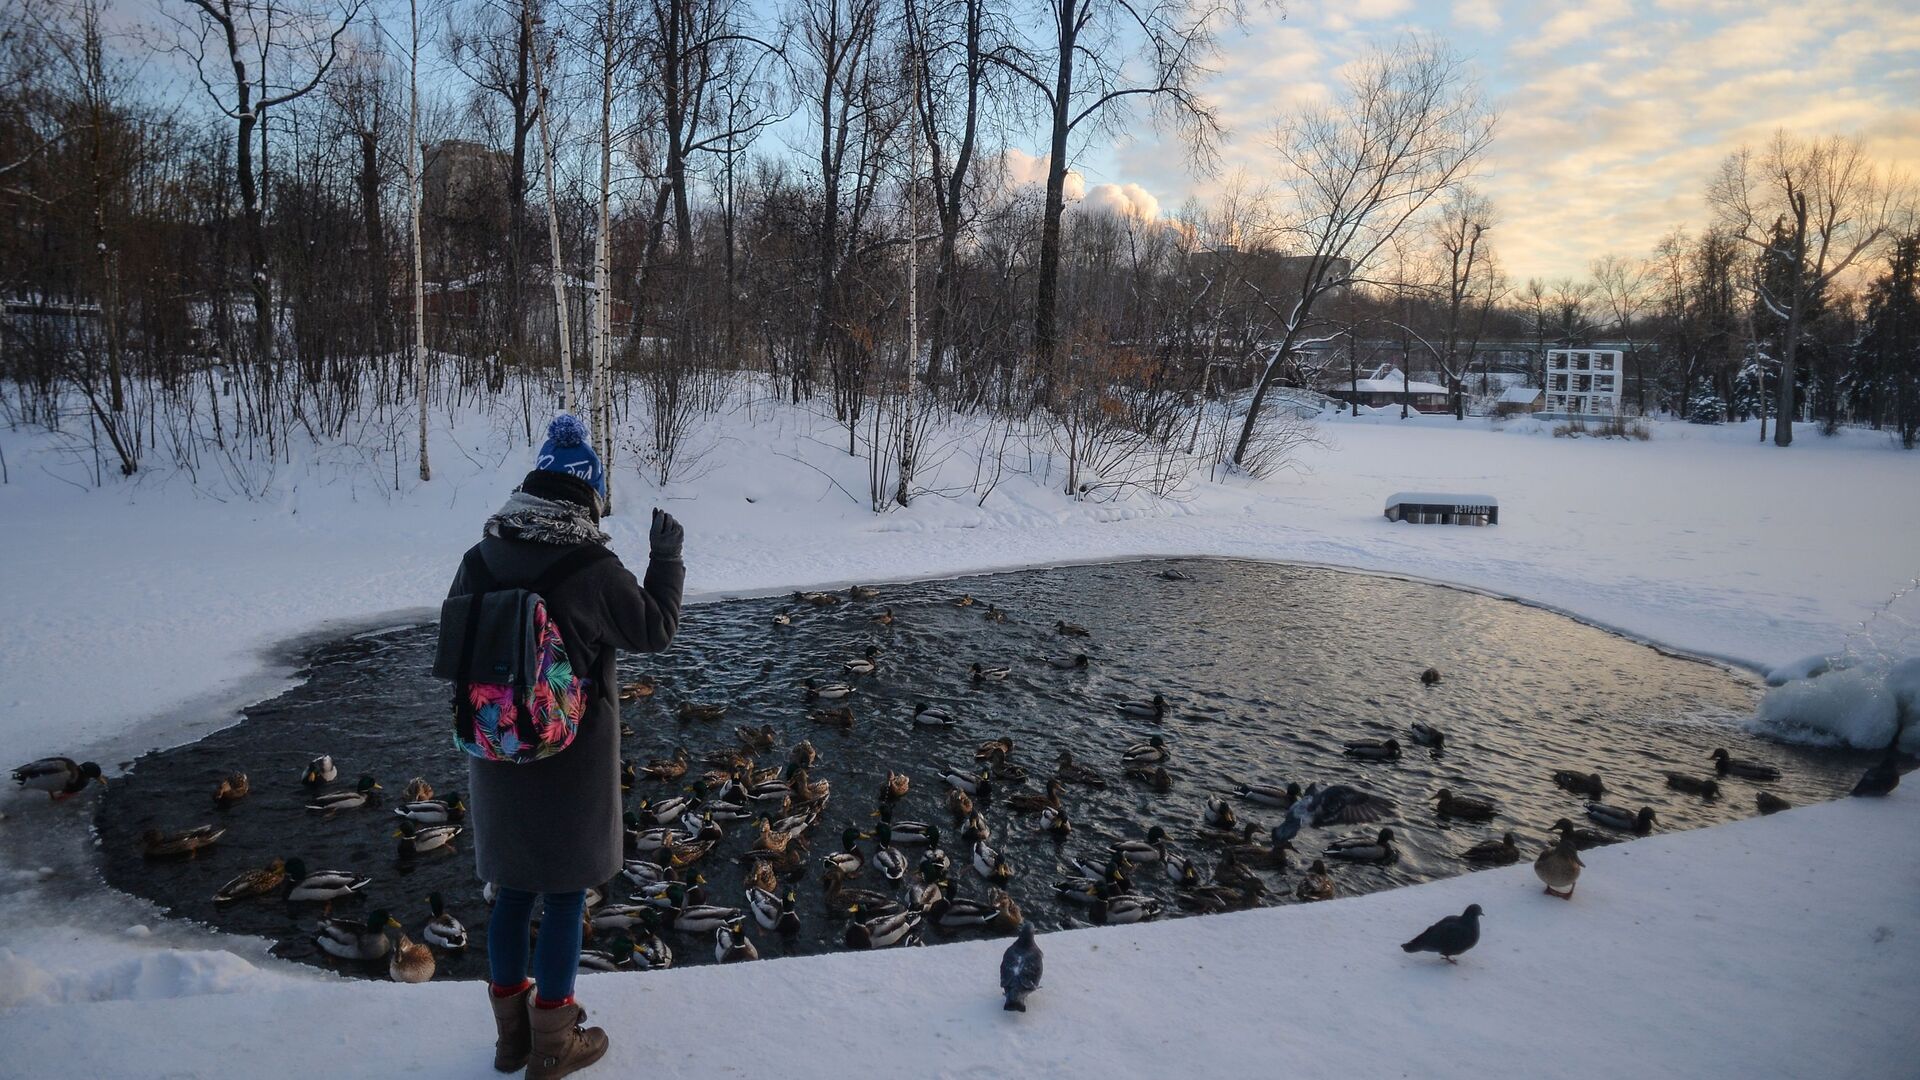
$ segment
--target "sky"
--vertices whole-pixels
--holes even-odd
[[[1107,184],[1149,195],[1163,214],[1191,195],[1207,196],[1236,168],[1256,184],[1271,157],[1268,140],[1289,104],[1333,93],[1342,66],[1375,44],[1410,31],[1441,35],[1473,64],[1501,119],[1476,181],[1495,203],[1497,251],[1512,280],[1584,276],[1592,259],[1609,252],[1643,257],[1676,225],[1697,228],[1710,219],[1702,193],[1721,159],[1743,143],[1759,145],[1779,127],[1802,135],[1858,134],[1879,162],[1920,174],[1920,3],[1885,0],[1348,0],[1339,4],[1292,3],[1284,10],[1252,8],[1243,31],[1229,32],[1205,91],[1232,130],[1218,175],[1195,177],[1175,144],[1141,123],[1116,144],[1089,147],[1080,167],[1089,189],[1111,199]]]

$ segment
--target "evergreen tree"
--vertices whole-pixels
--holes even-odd
[[[1920,440],[1920,231],[1897,240],[1885,274],[1869,286],[1865,330],[1855,354],[1861,394],[1873,416],[1890,418],[1906,448],[1913,449]]]

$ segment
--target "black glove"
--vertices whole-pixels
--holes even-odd
[[[672,515],[656,507],[652,512],[652,522],[649,534],[651,557],[655,559],[677,559],[681,558],[684,539],[684,529]]]

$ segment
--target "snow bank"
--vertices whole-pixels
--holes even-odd
[[[246,960],[230,952],[214,950],[191,951],[172,949],[145,950],[111,955],[96,947],[93,962],[81,964],[71,952],[55,947],[51,956],[37,958],[0,947],[0,1011],[25,1006],[44,1006],[103,1001],[170,999],[255,991],[280,984],[283,980],[267,974]],[[59,946],[62,939],[51,937],[42,940]],[[146,936],[129,932],[128,939]]]
[[[1753,727],[1769,735],[1784,740],[1849,746],[1858,749],[1884,749],[1899,734],[1900,749],[1920,753],[1920,656],[1892,663],[1877,659],[1855,665],[1855,658],[1847,658],[1847,665],[1792,665],[1784,670],[1806,670],[1811,673],[1774,683],[1774,673],[1768,674],[1771,688],[1761,701]]]

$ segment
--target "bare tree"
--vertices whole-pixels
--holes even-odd
[[[1440,330],[1433,350],[1436,362],[1447,384],[1451,406],[1457,420],[1465,419],[1463,385],[1491,311],[1501,294],[1491,241],[1486,235],[1495,222],[1491,202],[1473,187],[1463,184],[1450,195],[1434,228],[1441,310]]]
[[[1653,300],[1654,268],[1652,263],[1609,254],[1593,260],[1590,269],[1594,291],[1616,338],[1626,345],[1626,361],[1633,373],[1637,409],[1644,414],[1646,408],[1646,383],[1645,360],[1641,353],[1638,329],[1642,317]]]
[[[1777,393],[1775,445],[1790,447],[1793,435],[1797,350],[1811,300],[1857,261],[1874,255],[1888,240],[1894,216],[1897,185],[1888,181],[1868,158],[1860,139],[1837,136],[1804,140],[1788,135],[1783,129],[1758,154],[1746,147],[1728,156],[1707,195],[1721,223],[1742,241],[1781,263],[1784,269],[1779,285],[1769,284],[1760,273],[1750,275],[1746,282],[1758,302],[1785,325]]]
[[[1467,177],[1492,135],[1495,117],[1484,106],[1462,60],[1433,38],[1407,37],[1354,63],[1340,95],[1327,105],[1311,108],[1276,132],[1273,140],[1286,202],[1278,246],[1305,254],[1306,261],[1291,295],[1265,299],[1281,326],[1281,342],[1259,379],[1230,462],[1244,466],[1266,395],[1283,370],[1287,356],[1304,346],[1324,343],[1310,338],[1316,303],[1350,289],[1388,251],[1404,227]]]

